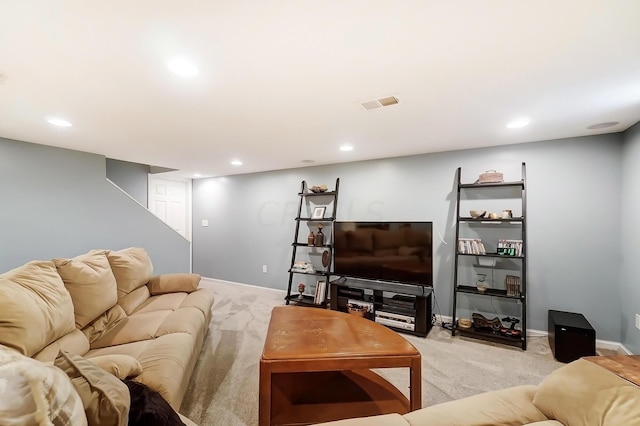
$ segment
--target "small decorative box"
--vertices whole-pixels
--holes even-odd
[[[478,183],[500,183],[504,181],[503,177],[503,173],[498,172],[495,170],[489,170],[489,171],[479,175]]]

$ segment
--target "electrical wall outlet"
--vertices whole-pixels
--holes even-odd
[[[262,265],[262,271],[263,273],[267,273],[267,265]]]
[[[640,314],[635,314],[635,324],[636,328],[640,329]]]
[[[208,227],[209,225],[209,221],[207,219],[203,219],[202,222],[202,226],[204,227]]]

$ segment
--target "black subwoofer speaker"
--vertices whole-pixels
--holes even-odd
[[[596,355],[596,334],[594,329],[582,314],[560,311],[548,310],[548,331],[549,343],[556,360],[567,363],[585,356],[592,356]]]

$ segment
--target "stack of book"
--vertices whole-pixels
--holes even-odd
[[[472,254],[485,255],[486,251],[481,239],[477,238],[458,238],[458,252],[461,254]]]
[[[507,296],[514,297],[520,297],[521,293],[520,286],[520,277],[511,275],[507,275],[505,279]]]
[[[504,239],[498,239],[497,253],[498,255],[509,256],[523,256],[523,244],[522,240]]]
[[[314,304],[321,304],[325,302],[326,295],[327,289],[327,285],[326,281],[317,281],[316,287],[315,289]]]

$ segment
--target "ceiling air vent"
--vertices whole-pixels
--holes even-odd
[[[391,97],[386,97],[377,99],[372,101],[369,101],[361,103],[362,107],[367,110],[398,104],[399,100],[394,96],[389,96]]]

